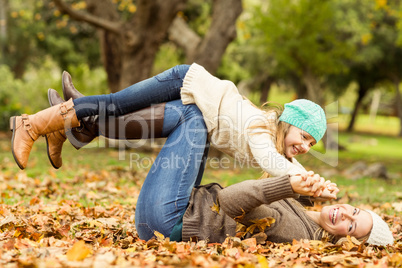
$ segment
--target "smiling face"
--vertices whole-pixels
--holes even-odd
[[[371,216],[368,212],[355,207],[351,206],[347,204],[339,204],[337,205],[327,206],[323,207],[320,214],[319,221],[319,225],[324,229],[330,233],[336,236],[340,237],[344,237],[348,235],[353,236],[359,238],[366,236],[371,230],[373,225],[373,221]]]
[[[314,138],[309,134],[305,131],[301,130],[301,129],[294,126],[291,126],[284,140],[284,151],[285,155],[289,158],[291,158],[297,155],[307,153],[312,146],[316,144],[316,142]]]

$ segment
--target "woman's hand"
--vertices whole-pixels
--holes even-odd
[[[337,194],[339,191],[339,189],[336,184],[331,182],[332,181],[327,180],[324,185],[326,186],[321,194],[321,195],[314,198],[314,201],[320,201],[318,202],[328,201],[332,199],[336,199],[337,198]]]
[[[325,180],[317,174],[312,175],[314,176],[308,176],[306,179],[306,176],[302,175],[293,175],[290,177],[290,181],[292,188],[294,192],[302,195],[311,196],[319,196],[324,191],[325,185]]]

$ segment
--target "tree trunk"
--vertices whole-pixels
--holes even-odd
[[[180,9],[187,0],[154,1],[144,0],[142,11],[141,13],[138,6],[137,16],[133,19],[132,23],[126,25],[127,29],[125,38],[123,54],[123,60],[121,84],[122,88],[147,78],[150,76],[154,60],[160,46],[166,41],[168,34],[168,30]]]
[[[206,68],[211,74],[215,73],[219,66],[223,55],[227,47],[236,37],[236,21],[242,10],[242,4],[241,0],[215,0],[213,3],[212,23],[207,33],[203,39],[196,34],[185,22],[182,18],[177,17],[169,30],[169,39],[184,50],[186,54],[186,62],[189,63],[196,62]]]
[[[236,21],[242,10],[241,0],[213,0],[213,7],[212,22],[209,30],[203,39],[194,33],[182,19],[176,17],[177,12],[183,7],[187,0],[172,0],[168,1],[142,0],[137,0],[137,10],[132,19],[127,21],[121,18],[111,0],[86,0],[88,14],[73,9],[62,0],[53,0],[61,12],[69,15],[73,19],[89,23],[98,28],[101,42],[101,52],[104,66],[108,76],[108,84],[113,93],[134,83],[145,79],[150,76],[155,56],[162,43],[166,41],[168,34],[171,40],[185,48],[187,63],[197,62],[202,65],[211,73],[215,73],[220,64],[223,55],[228,45],[236,36]]]
[[[261,89],[260,102],[261,105],[267,102],[268,98],[272,83],[274,82],[274,78],[273,80],[271,76],[270,78],[269,75],[263,82],[261,85]]]
[[[319,78],[312,74],[311,70],[307,68],[304,72],[303,75],[303,81],[306,86],[308,99],[318,104],[322,107],[324,107],[324,98],[321,87],[321,82],[320,84]]]
[[[223,55],[228,45],[236,36],[236,21],[242,10],[241,0],[214,0],[211,27],[203,39],[191,30],[182,18],[175,16],[188,0],[171,0],[167,1],[151,0],[136,0],[137,11],[129,22],[120,16],[111,0],[86,0],[88,12],[82,12],[73,9],[62,0],[52,0],[61,12],[67,14],[73,19],[91,24],[99,29],[102,56],[104,67],[108,76],[108,82],[111,92],[116,92],[132,84],[148,78],[151,74],[154,60],[160,46],[166,41],[169,33],[169,39],[185,49],[188,63],[196,62],[202,65],[211,73],[215,73],[220,64]]]
[[[4,55],[7,42],[7,20],[8,4],[7,0],[0,0],[0,46],[0,50],[2,53]]]
[[[242,0],[215,0],[213,3],[213,7],[212,22],[208,31],[200,45],[194,53],[190,55],[187,59],[188,62],[196,62],[205,67],[210,73],[215,73],[221,63],[221,59],[227,47],[236,37],[236,22],[238,17],[242,12]],[[190,57],[194,54],[194,58]]]
[[[107,73],[109,87],[112,92],[118,91],[132,84],[145,79],[150,76],[155,56],[160,46],[166,39],[168,29],[176,15],[183,5],[188,0],[172,0],[168,1],[146,0],[140,0],[136,1],[137,10],[131,20],[126,20],[120,16],[111,0],[86,0],[88,12],[82,12],[73,9],[62,0],[53,0],[60,11],[68,15],[73,19],[86,22],[98,28],[101,44],[101,51],[104,67]]]
[[[121,33],[117,35],[106,30],[101,30],[101,47],[105,69],[108,75],[109,88],[114,92],[118,91],[132,84],[150,77],[155,56],[158,51],[160,46],[165,40],[167,36],[167,31],[177,13],[180,9],[181,5],[186,0],[156,1],[143,0],[137,2],[137,12],[130,21],[123,23],[121,29]],[[110,0],[86,0],[96,7],[90,12],[98,17],[114,21],[122,20],[115,11],[115,8]],[[98,3],[103,2],[103,7]]]
[[[352,113],[351,118],[349,124],[347,128],[347,132],[352,132],[354,128],[355,121],[357,117],[358,111],[361,105],[362,101],[366,95],[368,91],[368,88],[361,84],[359,84],[358,96],[355,102],[354,109]]]
[[[303,82],[297,74],[293,73],[291,73],[290,78],[290,80],[292,84],[295,89],[297,96],[298,99],[308,99],[307,88],[305,83],[303,83]]]
[[[402,103],[401,96],[399,88],[400,81],[399,79],[395,79],[394,81],[396,93],[396,107],[398,116],[400,120],[400,127],[399,136],[402,137]]]
[[[120,88],[120,82],[121,74],[120,72],[122,64],[122,48],[123,44],[122,42],[120,33],[116,33],[102,29],[103,28],[98,28],[98,34],[100,42],[100,48],[103,65],[107,74],[107,78],[109,89],[113,92],[117,92]],[[86,0],[87,8],[89,13],[96,16],[112,22],[119,22],[119,15],[115,9],[114,5],[109,1],[90,0]]]

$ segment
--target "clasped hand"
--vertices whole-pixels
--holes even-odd
[[[331,182],[330,180],[326,180],[318,174],[314,174],[314,172],[310,171],[306,174],[298,175],[292,175],[290,178],[290,182],[294,192],[302,195],[311,196],[315,197],[317,201],[326,201],[332,199],[336,199],[336,196],[339,190],[336,184]]]

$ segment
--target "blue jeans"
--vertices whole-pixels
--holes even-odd
[[[143,184],[137,203],[135,215],[135,224],[140,238],[146,240],[151,239],[154,235],[154,230],[162,233],[165,237],[169,237],[175,224],[183,215],[187,207],[193,187],[200,184],[205,164],[205,160],[207,152],[207,131],[202,114],[196,105],[183,105],[179,99],[166,104],[164,118],[162,134],[168,137],[165,144],[155,160]]]
[[[141,239],[148,240],[154,236],[154,231],[157,231],[168,237],[176,223],[183,215],[187,207],[193,187],[200,184],[204,168],[207,151],[207,130],[201,113],[196,105],[183,105],[180,99],[180,91],[183,84],[183,80],[189,68],[189,65],[179,65],[153,77],[135,84],[119,92],[105,95],[87,96],[73,100],[78,120],[91,115],[114,116],[121,116],[152,105],[157,103],[168,102],[165,107],[162,136],[167,136],[166,142],[153,164],[144,182],[137,203],[135,217],[136,228]]]
[[[94,115],[115,116],[121,116],[150,106],[154,104],[180,99],[180,90],[183,84],[183,80],[190,66],[188,65],[178,65],[155,76],[132,85],[118,92],[104,95],[87,96],[73,100],[76,112],[77,118],[81,119],[85,117]]]

